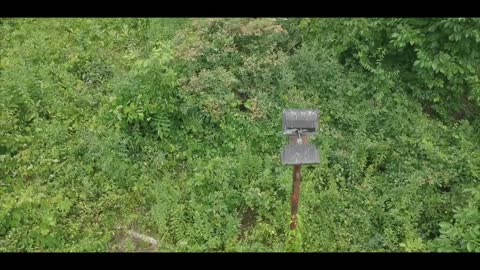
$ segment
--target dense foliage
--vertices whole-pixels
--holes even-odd
[[[126,251],[153,250],[126,234],[129,229],[154,237],[159,243],[157,251],[480,251],[480,122],[478,118],[480,111],[480,19],[429,19],[304,19],[242,18],[220,19],[36,19],[0,19],[0,231],[0,251]],[[320,149],[321,163],[317,166],[304,166],[299,214],[300,226],[294,234],[289,231],[289,200],[293,170],[280,164],[279,153],[286,142],[280,131],[282,112],[284,108],[314,108],[320,111],[320,133],[311,141]]]

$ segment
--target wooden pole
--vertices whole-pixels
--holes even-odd
[[[300,195],[301,173],[301,165],[294,165],[293,170],[293,181],[291,199],[291,222],[290,226],[291,230],[296,230],[298,221],[297,216],[298,208]]]
[[[301,165],[294,165],[293,170],[293,181],[292,185],[291,204],[291,222],[290,226],[291,230],[295,230],[296,229],[298,224],[298,220],[297,216],[299,204],[300,195],[301,173]],[[290,139],[290,144],[297,144],[297,136],[291,136]],[[308,137],[304,135],[302,137],[302,144],[307,144],[308,142]]]

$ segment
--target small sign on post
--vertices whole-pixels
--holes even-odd
[[[297,216],[300,192],[301,174],[301,164],[318,164],[320,161],[318,151],[315,146],[316,145],[308,144],[308,135],[317,133],[318,129],[318,111],[305,109],[286,109],[283,113],[283,134],[290,137],[289,143],[283,150],[281,154],[281,160],[283,165],[293,165],[293,180],[291,200],[291,222],[290,226],[291,230],[295,230],[297,226]]]

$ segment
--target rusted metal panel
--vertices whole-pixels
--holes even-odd
[[[296,135],[293,135],[289,136],[289,143],[292,144],[297,144],[298,140],[298,136]],[[301,144],[308,144],[308,139],[307,135],[303,135],[301,136],[302,142]]]
[[[319,154],[315,146],[310,144],[288,144],[284,149],[281,156],[282,164],[287,165],[315,164],[320,163]]]
[[[318,129],[318,111],[309,109],[286,109],[283,113],[283,133],[286,135],[296,134],[299,130],[302,133],[316,133]]]

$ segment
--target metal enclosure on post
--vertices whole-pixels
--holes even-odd
[[[301,164],[318,164],[320,161],[318,151],[315,146],[316,145],[308,144],[308,135],[315,134],[318,132],[318,111],[305,109],[286,109],[283,113],[283,134],[289,137],[290,144],[286,145],[281,154],[281,160],[283,165],[293,165],[293,179],[291,201],[291,222],[290,226],[291,230],[296,230],[298,221],[297,216],[300,194],[301,172]]]

